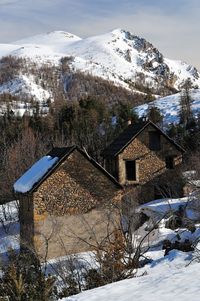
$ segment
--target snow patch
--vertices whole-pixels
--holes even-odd
[[[30,94],[35,100],[40,101],[40,102],[45,101],[51,97],[50,93],[44,89],[40,86],[35,83],[35,79],[34,76],[28,76],[22,75],[18,78],[14,79],[5,84],[4,83],[1,87],[0,85],[0,94],[7,93],[9,93],[13,95]]]

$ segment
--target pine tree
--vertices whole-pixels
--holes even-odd
[[[191,83],[190,79],[189,78],[183,86],[183,90],[181,91],[180,100],[180,123],[184,125],[186,128],[189,123],[190,123],[192,118],[192,114],[191,103],[192,101],[190,93]]]
[[[11,250],[9,257],[9,264],[3,268],[3,272],[0,278],[0,296],[6,300],[13,301],[46,301],[55,300],[54,290],[54,286],[55,278],[50,276],[46,277],[43,271],[42,267],[37,259],[34,255],[30,253],[17,255]]]
[[[159,108],[153,105],[149,105],[148,107],[147,114],[148,119],[155,123],[156,124],[161,125],[163,120],[163,117],[161,113]]]

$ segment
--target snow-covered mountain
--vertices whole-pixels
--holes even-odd
[[[111,80],[117,84],[129,88],[139,89],[139,86],[149,87],[155,90],[163,86],[171,88],[179,89],[186,79],[190,78],[193,84],[200,87],[200,75],[196,68],[181,61],[176,61],[165,58],[153,45],[144,39],[134,35],[127,31],[121,29],[117,29],[106,34],[82,39],[72,34],[61,31],[52,32],[35,36],[15,42],[11,44],[0,44],[0,56],[11,55],[27,57],[39,63],[49,61],[54,64],[58,63],[61,57],[68,56],[75,57],[72,63],[72,68]]]

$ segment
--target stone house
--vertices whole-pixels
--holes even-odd
[[[14,183],[14,190],[20,203],[20,231],[21,247],[28,247],[36,251],[41,260],[63,256],[67,254],[86,251],[94,249],[96,245],[105,240],[106,235],[119,225],[119,209],[128,209],[123,211],[126,215],[131,212],[132,201],[135,202],[135,192],[139,193],[139,200],[147,202],[160,195],[158,184],[166,185],[165,175],[173,181],[173,173],[181,163],[184,150],[153,123],[149,120],[148,122],[130,125],[102,153],[104,160],[104,168],[91,158],[87,153],[76,146],[52,149],[49,153],[38,161]]]
[[[15,182],[14,189],[16,195],[20,203],[20,242],[21,248],[30,248],[38,253],[41,261],[66,255],[67,254],[87,251],[94,247],[97,242],[99,243],[104,239],[109,227],[114,227],[114,223],[117,223],[116,215],[116,211],[120,202],[123,189],[116,179],[112,176],[101,166],[89,156],[86,152],[75,146],[62,148],[55,148],[38,161]]]
[[[166,174],[170,179],[174,176],[178,166],[182,161],[184,151],[181,146],[176,143],[151,121],[147,121],[136,124],[130,124],[102,153],[105,169],[114,176],[119,183],[131,191],[136,187],[140,193],[140,201],[149,201],[155,198],[163,197],[163,194],[170,194],[167,186],[163,184]]]

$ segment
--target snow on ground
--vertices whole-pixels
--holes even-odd
[[[37,109],[32,106],[31,107],[31,103],[25,102],[24,103],[16,101],[12,101],[12,102],[2,104],[0,107],[0,115],[3,115],[9,111],[14,113],[16,117],[17,116],[24,116],[25,114],[31,116],[35,113],[36,110]],[[45,115],[49,112],[49,108],[47,105],[45,101],[39,104],[39,111],[40,115]]]
[[[92,65],[90,70],[92,74],[103,77],[108,77],[115,82],[121,83],[123,85],[128,82],[131,81],[137,77],[138,73],[144,73],[146,80],[150,86],[155,86],[155,79],[157,75],[154,71],[159,65],[158,54],[155,49],[143,39],[133,35],[121,29],[116,29],[111,32],[104,34],[79,40],[69,44],[66,50],[68,54],[85,60],[90,66],[90,63],[97,65],[93,70]],[[200,85],[200,80],[198,77],[198,70],[196,75],[194,72],[193,67],[181,62],[166,59],[164,62],[168,65],[169,63],[169,70],[172,66],[171,72],[177,75],[179,82],[177,86],[189,77],[198,85]],[[147,62],[152,63],[153,69],[144,67]],[[181,75],[179,79],[179,74]]]
[[[118,300],[123,301],[153,301],[158,300],[167,301],[171,300],[180,301],[199,301],[200,287],[199,283],[200,271],[200,254],[199,256],[200,243],[197,243],[196,251],[192,252],[183,252],[176,250],[170,251],[168,255],[164,256],[165,251],[162,248],[162,242],[167,239],[174,243],[176,240],[183,241],[187,239],[194,242],[199,242],[200,236],[200,225],[196,223],[196,230],[193,234],[188,229],[181,228],[174,230],[165,228],[166,219],[164,216],[167,212],[176,211],[180,206],[189,206],[187,202],[193,202],[188,198],[182,198],[178,199],[166,199],[156,200],[145,204],[139,207],[139,211],[144,211],[148,216],[152,216],[151,212],[157,213],[161,216],[163,216],[158,228],[153,231],[144,245],[151,245],[150,249],[143,255],[152,260],[149,264],[138,270],[135,276],[131,279],[121,281],[101,287],[83,292],[77,295],[62,299],[62,301],[103,301],[105,300],[114,301]],[[141,238],[149,231],[150,221],[147,221],[137,232],[137,239]]]
[[[10,248],[17,250],[19,249],[19,231],[18,210],[18,205],[16,201],[14,201],[8,203],[4,205],[0,205],[0,261],[1,261],[7,258],[7,253]]]
[[[179,242],[183,242],[187,239],[189,239],[189,241],[195,242],[200,236],[200,224],[196,224],[196,229],[192,234],[188,229],[184,228],[178,228],[175,230],[170,229],[165,227],[166,221],[166,219],[164,219],[160,221],[159,227],[153,230],[144,241],[143,246],[143,248],[147,248],[146,249],[150,246],[156,248],[158,248],[162,246],[164,240],[168,240],[172,242],[173,243],[178,240]],[[140,227],[136,233],[136,237],[139,241],[148,233],[151,228],[150,227],[150,223],[146,223],[141,227]]]
[[[18,192],[25,193],[31,190],[36,183],[47,173],[58,160],[58,157],[44,156],[39,160],[28,170],[15,182],[14,187],[15,192]]]
[[[149,230],[152,226],[159,222],[159,226],[152,231],[145,241],[144,246],[151,244],[151,246],[160,246],[164,240],[169,240],[174,242],[178,239],[180,241],[185,241],[185,239],[189,239],[191,241],[196,241],[200,235],[200,213],[198,208],[199,200],[193,196],[176,199],[165,199],[155,200],[140,206],[138,209],[138,212],[142,212],[150,218],[150,220],[146,222],[138,229],[137,234],[138,239],[142,238]],[[181,227],[174,230],[166,228],[166,222],[171,214],[179,210],[180,206],[185,210],[185,221],[194,221],[196,224],[196,229],[192,234],[186,227]]]
[[[62,31],[55,31],[48,33],[38,35],[8,44],[0,44],[0,57],[8,55],[27,58],[30,62],[34,62],[38,67],[43,64],[58,65],[62,57],[74,57],[69,63],[72,71],[79,71],[111,81],[117,86],[123,87],[133,92],[136,91],[143,94],[134,88],[134,82],[141,83],[140,75],[145,78],[145,82],[150,87],[157,87],[160,75],[163,71],[167,72],[167,76],[174,76],[175,83],[174,88],[179,89],[185,80],[190,78],[193,84],[200,88],[200,75],[195,68],[181,61],[177,61],[164,58],[162,63],[159,62],[163,55],[144,39],[133,35],[128,32],[121,29],[116,29],[111,32],[101,35],[82,39],[70,33]],[[53,97],[50,92],[44,89],[36,83],[33,76],[19,76],[19,78],[0,86],[0,93],[10,93],[16,95],[24,93],[33,97],[36,101],[45,102]],[[175,94],[155,101],[155,105],[159,107],[164,117],[164,123],[178,122],[179,100],[179,94]],[[192,94],[193,100],[193,110],[197,113],[200,109],[200,90],[193,90]],[[146,113],[147,109],[147,104],[135,108],[140,116]],[[23,115],[26,109],[15,109],[12,104],[9,104],[11,108],[16,114]],[[42,111],[46,111],[45,106],[40,106]],[[0,115],[4,112],[4,108],[0,108]],[[32,113],[32,108],[26,108]],[[0,107],[5,107],[4,104]]]
[[[10,54],[14,51],[16,51],[19,47],[20,46],[9,44],[0,44],[0,57],[6,56]]]
[[[164,216],[165,215],[169,212],[173,212],[177,211],[180,207],[186,208],[186,213],[190,213],[190,218],[199,220],[200,216],[197,216],[197,213],[192,216],[191,217],[191,212],[192,210],[195,206],[198,201],[195,197],[189,196],[190,197],[186,197],[174,199],[170,198],[155,200],[143,205],[139,207],[139,211],[144,213],[148,216],[150,217],[154,214],[156,214],[160,217]]]
[[[66,32],[60,31],[56,31],[42,34],[14,42],[11,44],[0,44],[0,57],[10,55],[22,57],[29,58],[39,64],[44,63],[51,63],[58,64],[59,60],[64,56],[67,56],[66,50],[69,44],[80,40],[80,38],[72,34]]]
[[[179,121],[180,101],[181,93],[176,94],[165,97],[156,99],[155,101],[151,102],[148,104],[141,105],[135,108],[134,109],[137,114],[141,117],[147,114],[147,111],[150,106],[154,106],[158,108],[159,108],[160,111],[164,118],[163,121],[165,126],[166,125],[172,123],[178,123]],[[191,89],[192,109],[194,113],[194,114],[198,114],[200,111],[200,89],[193,89],[192,91]]]
[[[148,245],[150,242],[151,249],[144,254],[147,258],[152,259],[151,263],[138,270],[135,277],[131,279],[121,281],[98,288],[82,292],[82,293],[67,298],[63,298],[62,301],[114,301],[118,300],[123,301],[131,301],[135,300],[140,301],[153,301],[157,300],[168,301],[171,299],[177,301],[199,301],[200,285],[199,286],[200,268],[200,260],[198,252],[183,252],[176,250],[170,251],[168,255],[164,256],[164,250],[162,250],[162,244],[163,240],[168,239],[174,243],[178,238],[180,242],[186,239],[193,241],[197,241],[200,237],[200,225],[196,223],[196,231],[192,233],[186,229],[182,228],[174,230],[165,228],[166,219],[164,217],[160,223],[158,228],[153,231],[148,239]],[[179,199],[166,199],[153,201],[141,206],[140,209],[148,208],[148,212],[153,211],[163,215],[170,211],[176,211],[180,205],[184,205],[188,204],[188,198],[181,198]],[[142,238],[149,230],[148,228],[145,232],[145,227],[151,226],[148,221],[137,232],[137,239]],[[200,244],[198,244],[196,249],[200,249]]]
[[[146,267],[141,270],[147,273],[147,275],[127,280],[125,280],[81,293],[72,297],[64,298],[61,301],[114,301],[118,300],[123,301],[131,301],[135,300],[140,301],[167,301],[171,300],[180,301],[199,301],[200,285],[199,286],[200,270],[200,263],[194,262],[190,264],[189,263],[191,259],[191,254],[181,252],[176,250],[170,252],[168,256],[163,257],[163,251],[155,251],[154,257],[154,261]],[[189,264],[189,266],[185,266]]]

